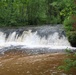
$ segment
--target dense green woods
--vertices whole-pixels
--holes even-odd
[[[25,15],[26,9],[26,1],[24,0],[19,1],[21,0],[1,0],[0,3],[0,22],[1,24],[0,25],[5,25],[3,26],[10,25],[15,25],[20,22],[21,24],[21,22],[25,22],[25,18],[26,14]]]
[[[73,0],[61,0],[63,1],[59,0],[0,0],[0,26],[17,26],[32,25],[36,25],[51,24],[59,24],[64,23],[62,22],[66,19],[65,18],[67,19],[71,15],[76,13],[75,9],[76,9],[75,5],[75,1]]]
[[[1,25],[6,26],[12,26],[27,25],[35,25],[50,24],[58,24],[63,22],[64,18],[63,16],[61,15],[62,14],[64,13],[65,15],[65,13],[61,11],[63,10],[65,8],[62,4],[64,0],[63,0],[60,2],[59,2],[60,0],[0,0],[0,25],[3,26]],[[62,13],[60,14],[60,12]]]
[[[56,23],[60,23],[60,20],[57,20],[61,18],[59,18],[59,14],[55,11],[57,10],[55,9],[49,4],[53,2],[52,0],[51,1],[49,0],[45,1],[47,0],[1,0],[0,3],[0,25],[5,25],[3,26],[10,25],[12,26],[15,25],[13,26],[17,25],[15,26],[20,25],[32,25],[45,24]]]

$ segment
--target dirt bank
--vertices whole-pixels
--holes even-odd
[[[0,57],[0,75],[65,75],[63,74],[67,75],[61,71],[58,70],[57,67],[62,64],[63,58],[64,60],[66,56],[64,55],[66,54],[60,54],[56,53],[52,54],[43,54],[33,55],[19,54],[21,53],[17,54],[10,53],[6,54]]]

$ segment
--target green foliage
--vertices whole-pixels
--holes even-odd
[[[50,4],[55,7],[59,10],[60,10],[60,15],[65,16],[63,17],[68,17],[72,15],[72,14],[76,14],[76,10],[74,9],[76,9],[76,5],[74,0],[65,0],[59,1],[61,0],[56,0],[52,3]]]
[[[63,6],[65,7],[61,10],[60,15],[62,15],[66,17],[68,17],[74,14],[76,14],[76,9],[75,11],[76,7],[75,2],[74,0],[61,0],[63,1]]]
[[[73,61],[72,60],[68,58],[69,59],[67,59],[63,62],[67,65],[61,66],[60,65],[59,69],[65,69],[63,70],[68,71],[72,68],[70,67],[73,67]],[[76,63],[75,62],[75,64],[76,64]]]
[[[62,0],[65,2],[63,3],[65,7],[61,10],[60,15],[63,15],[65,18],[63,23],[64,25],[65,30],[68,32],[69,31],[73,31],[73,23],[75,22],[73,18],[71,17],[76,14],[76,10],[74,9],[76,9],[76,5],[74,0]]]
[[[71,28],[73,23],[72,16],[73,15],[75,15],[76,13],[76,7],[75,0],[61,0],[63,1],[59,0],[56,0],[52,3],[50,4],[59,11],[61,18],[62,21],[65,21],[63,23],[65,26],[66,30],[71,30],[73,28]]]
[[[52,24],[50,23],[54,24],[61,23],[61,19],[59,18],[61,18],[59,12],[59,10],[55,7],[54,7],[50,4],[56,0],[46,0],[48,1],[44,0],[1,0],[0,3],[0,26],[12,26],[23,25],[21,24],[26,25],[37,25],[41,24],[39,25],[44,24]]]
[[[34,25],[49,24],[58,24],[63,22],[65,18],[67,18],[73,14],[76,14],[76,9],[75,11],[76,7],[74,3],[74,0],[61,0],[63,1],[59,0],[0,0],[0,25],[3,26],[1,25],[6,26],[11,26],[26,25]]]
[[[72,24],[73,26],[73,21],[71,17],[67,18],[64,20],[64,27],[67,33],[68,30],[68,32],[73,30]]]
[[[71,50],[67,50],[67,57],[69,57],[64,60],[64,65],[58,67],[58,69],[60,69],[66,71],[73,70],[71,69],[76,69],[76,53],[71,53]]]
[[[6,1],[2,0],[0,2],[0,24],[1,22],[0,26],[2,23],[2,25],[9,26],[13,26],[17,25],[17,23],[26,21],[25,20],[25,18],[24,18],[26,14],[26,12],[25,14],[26,10],[25,6],[26,8],[26,3],[24,3],[28,0],[17,1],[19,0],[4,0]]]

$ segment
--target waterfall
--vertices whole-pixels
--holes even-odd
[[[71,47],[69,41],[68,41],[63,28],[62,29],[62,25],[61,28],[59,24],[58,26],[47,26],[35,27],[27,28],[23,28],[19,29],[21,28],[15,29],[0,29],[0,49],[5,48],[3,47],[17,46],[21,46],[19,45],[29,48],[50,48],[54,49],[52,48],[57,49],[57,48],[61,49],[69,47]]]

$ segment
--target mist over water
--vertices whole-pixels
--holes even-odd
[[[10,47],[14,47],[12,49],[16,47],[17,46],[19,48],[24,49],[22,48],[29,49],[39,49],[40,51],[40,48],[44,48],[42,49],[49,48],[46,50],[51,49],[64,49],[68,48],[75,49],[72,47],[71,46],[68,40],[67,39],[67,38],[64,31],[63,27],[59,25],[56,26],[47,26],[33,27],[24,28],[10,29],[0,29],[0,49],[1,53],[3,51],[8,51],[6,50],[10,49]],[[7,47],[8,49],[3,49]]]

